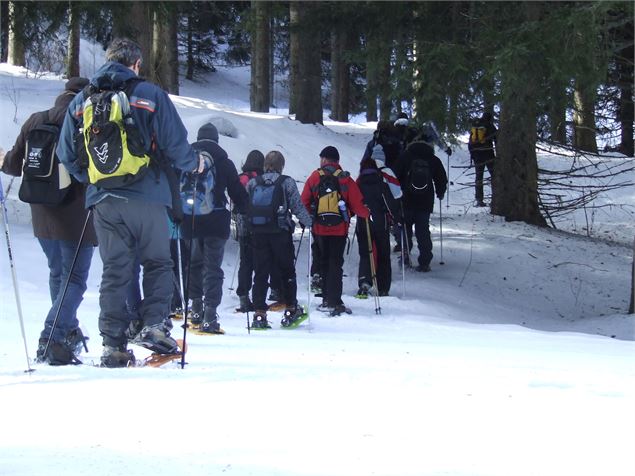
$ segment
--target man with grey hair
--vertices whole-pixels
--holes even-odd
[[[168,354],[178,352],[177,342],[169,336],[169,315],[173,284],[168,225],[167,209],[172,206],[172,198],[165,171],[169,166],[182,170],[203,172],[205,165],[205,157],[193,150],[187,141],[187,132],[171,100],[162,89],[137,77],[143,60],[138,43],[128,39],[114,39],[106,53],[107,61],[97,72],[86,89],[78,94],[68,108],[57,151],[59,158],[76,178],[82,182],[89,182],[86,195],[86,208],[93,208],[95,225],[103,267],[100,295],[99,328],[104,347],[100,363],[106,367],[124,367],[134,361],[134,355],[127,348],[128,314],[126,310],[126,292],[133,279],[135,262],[137,256],[143,268],[143,284],[144,298],[139,312],[144,326],[133,342],[157,353]],[[150,158],[148,172],[130,181],[106,188],[90,181],[86,166],[77,155],[86,153],[82,134],[85,108],[90,106],[91,96],[104,91],[124,91],[130,104],[130,115],[135,125],[141,147]]]

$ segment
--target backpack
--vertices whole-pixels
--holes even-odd
[[[26,139],[25,154],[22,172],[22,181],[19,191],[19,199],[27,203],[54,206],[62,204],[67,197],[72,181],[70,174],[57,157],[56,150],[61,128],[55,124],[45,123],[31,129],[28,133]],[[46,112],[47,120],[50,116]]]
[[[473,125],[471,128],[469,142],[470,145],[484,144],[486,143],[487,127],[480,125]]]
[[[179,189],[184,214],[191,215],[207,215],[216,209],[214,202],[214,192],[216,173],[213,160],[212,161],[211,167],[201,174],[197,174],[190,172],[185,172],[181,174]]]
[[[83,127],[79,140],[83,143],[77,148],[81,167],[88,169],[88,178],[90,183],[106,189],[116,188],[129,185],[143,178],[150,165],[150,156],[145,152],[144,145],[130,109],[129,97],[134,87],[140,79],[136,78],[127,82],[125,88],[121,90],[107,88],[100,88],[90,85],[84,90]]]
[[[346,221],[339,207],[339,202],[341,199],[339,179],[342,173],[342,169],[338,169],[332,174],[325,172],[321,167],[318,171],[320,179],[317,189],[317,205],[315,208],[315,215],[318,224],[329,227],[338,225]]]
[[[249,196],[249,205],[247,213],[247,219],[248,225],[252,232],[257,233],[267,233],[278,232],[286,228],[286,222],[287,210],[284,198],[284,192],[281,184],[287,176],[281,175],[274,181],[258,175],[255,179],[255,186],[251,188]]]
[[[419,195],[427,193],[432,184],[432,173],[430,161],[416,156],[412,161],[407,175],[405,191],[411,194]]]

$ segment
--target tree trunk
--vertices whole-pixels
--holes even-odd
[[[379,107],[379,119],[384,120],[389,120],[392,110],[392,104],[391,69],[391,54],[392,56],[391,40],[385,37],[381,47],[381,52],[378,61],[378,77]]]
[[[379,67],[377,63],[377,52],[379,48],[379,40],[374,32],[370,31],[367,35],[366,48],[366,101],[367,105],[366,110],[366,120],[369,122],[374,122],[378,120],[377,102],[378,96],[379,75],[378,73]]]
[[[24,6],[19,2],[12,1],[14,2],[9,2],[9,20],[8,43],[8,63],[17,66],[26,66],[25,49],[25,41],[23,28],[24,22],[23,14]]]
[[[178,51],[177,36],[178,14],[178,7],[174,4],[163,3],[156,5],[153,15],[153,32],[152,53],[153,65],[150,77],[167,92],[173,94],[179,94],[178,73]]]
[[[0,62],[7,62],[8,54],[8,40],[9,18],[9,3],[3,0],[0,4]]]
[[[546,222],[539,209],[537,178],[538,174],[536,151],[536,118],[538,78],[533,78],[530,72],[535,70],[535,58],[529,54],[524,55],[518,54],[512,66],[508,65],[508,70],[501,71],[501,82],[502,88],[500,122],[497,146],[498,156],[494,166],[491,209],[493,214],[502,216],[508,221],[520,221],[539,226],[546,226]],[[541,5],[533,4],[523,4],[527,20],[538,21]],[[516,71],[527,71],[526,75],[518,76]]]
[[[296,120],[306,124],[323,123],[323,113],[321,93],[321,40],[319,32],[312,23],[312,12],[316,7],[315,2],[302,2],[297,5],[298,23],[297,33],[299,42],[298,49],[298,64],[295,101],[296,115]]]
[[[631,42],[631,45],[623,50],[618,58],[619,80],[620,97],[617,118],[621,125],[621,132],[620,151],[627,156],[631,157],[635,155],[634,148],[633,124],[635,119],[634,114],[633,93],[634,71],[634,65],[633,61],[634,53],[634,47]]]
[[[193,80],[194,72],[194,59],[193,36],[193,20],[191,11],[187,18],[187,42],[186,79]]]
[[[69,2],[68,15],[68,24],[69,32],[68,43],[67,60],[66,77],[68,78],[80,76],[80,66],[79,62],[80,46],[80,9],[78,3]]]
[[[597,147],[594,109],[596,96],[594,86],[588,85],[577,84],[574,94],[574,113],[573,117],[574,125],[574,147],[580,150],[593,153],[597,153]]]
[[[252,1],[251,6],[254,17],[254,30],[252,34],[251,51],[251,68],[252,72],[250,90],[250,110],[256,112],[269,112],[269,108],[271,103],[270,92],[270,42],[271,38],[270,19],[270,3],[261,1]]]
[[[629,313],[633,314],[634,312],[635,314],[635,241],[634,239],[633,248],[633,261],[632,265],[631,288],[631,296],[629,309]]]
[[[350,66],[348,61],[345,56],[349,41],[349,36],[348,31],[344,28],[336,26],[331,35],[331,112],[331,118],[336,121],[344,122],[348,122],[349,118],[350,84]]]
[[[127,37],[137,42],[141,48],[143,57],[140,75],[146,77],[151,74],[153,62],[151,54],[152,50],[153,24],[152,4],[149,2],[122,2],[113,8],[113,36],[118,37]]]
[[[553,86],[549,101],[548,111],[551,141],[561,144],[566,145],[567,141],[566,132],[566,116],[567,102],[566,91],[555,85]]]
[[[299,54],[299,48],[300,44],[299,39],[299,28],[298,24],[299,20],[299,14],[298,10],[299,6],[299,2],[290,2],[289,7],[290,19],[289,60],[289,114],[296,114],[296,96],[298,88],[297,81],[298,76]]]

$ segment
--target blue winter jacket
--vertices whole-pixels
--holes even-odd
[[[142,137],[146,151],[150,153],[152,142],[156,143],[156,148],[170,164],[178,169],[189,171],[194,170],[198,163],[198,156],[187,141],[187,132],[172,102],[166,93],[156,85],[143,81],[136,85],[129,99],[133,117]],[[168,183],[164,172],[155,167],[142,179],[124,187],[111,189],[104,189],[94,185],[88,185],[86,196],[86,208],[91,207],[109,195],[129,199],[160,203],[171,208],[172,202]],[[82,124],[84,95],[81,91],[70,104],[65,117],[57,150],[58,158],[79,181],[88,182],[87,171],[79,168],[74,140]],[[92,85],[97,85],[99,78],[109,77],[115,87],[122,85],[126,80],[136,77],[134,72],[120,63],[108,62],[102,66],[91,80]]]

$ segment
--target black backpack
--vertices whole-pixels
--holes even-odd
[[[63,204],[69,194],[72,178],[65,167],[59,160],[56,154],[56,150],[61,128],[57,125],[46,122],[29,130],[26,139],[25,154],[22,171],[22,183],[19,190],[19,199],[25,203],[55,206]],[[46,120],[49,120],[48,112],[46,112]]]
[[[339,207],[339,203],[342,198],[340,191],[340,185],[339,178],[347,176],[347,173],[338,168],[333,174],[320,168],[318,172],[320,176],[320,180],[317,189],[315,216],[318,224],[329,227],[339,225],[347,220]]]
[[[405,191],[410,194],[421,195],[428,193],[428,191],[432,189],[432,181],[433,175],[430,161],[420,157],[415,157],[411,162],[406,181]]]
[[[250,191],[250,197],[247,218],[249,229],[255,233],[274,233],[283,230],[285,227],[287,211],[284,198],[284,191],[282,187],[282,183],[287,176],[281,174],[275,181],[259,176],[255,178],[256,184]]]

